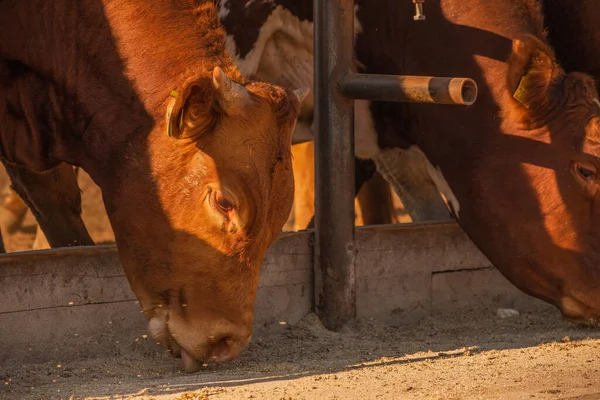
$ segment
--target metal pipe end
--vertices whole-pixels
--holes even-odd
[[[477,85],[473,79],[467,78],[460,78],[456,79],[451,79],[450,83],[448,88],[450,96],[452,100],[455,104],[461,104],[469,106],[473,104],[476,100],[478,95],[478,89]]]

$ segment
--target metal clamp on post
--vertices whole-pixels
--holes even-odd
[[[412,0],[415,5],[415,14],[413,18],[415,20],[425,20],[426,18],[423,9],[423,5],[425,0]]]

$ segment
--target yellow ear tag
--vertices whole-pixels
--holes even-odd
[[[529,109],[530,105],[524,101],[524,97],[526,92],[527,76],[528,75],[525,75],[520,78],[519,84],[517,88],[513,94],[513,98],[516,100],[526,108]]]
[[[171,98],[167,107],[167,112],[166,116],[167,120],[167,133],[169,137],[172,137],[172,119],[171,121],[172,113],[173,109],[178,97],[178,93],[176,90],[172,90],[169,95]]]

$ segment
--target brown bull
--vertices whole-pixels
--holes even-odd
[[[4,166],[0,164],[0,230],[2,234],[2,241],[7,252],[46,249],[51,247],[47,240],[45,235],[31,214],[28,207],[19,195],[10,188],[10,180]],[[91,237],[96,244],[114,243],[114,234],[111,228],[102,199],[102,194],[99,188],[83,170],[75,168],[78,185],[81,191],[81,200],[82,218]]]
[[[564,69],[568,72],[577,71],[587,73],[596,79],[597,86],[600,79],[600,26],[598,22],[600,15],[600,3],[596,0],[542,0],[546,26],[550,41],[556,53],[556,58]],[[406,201],[407,212],[413,215],[424,215],[426,219],[439,213],[443,212],[443,205],[439,203],[437,192],[431,180],[417,173],[423,164],[420,159],[411,160],[412,166],[398,170],[398,178],[401,187],[397,189],[404,199],[414,199],[414,202]],[[424,207],[428,211],[424,214],[420,213],[419,209]]]
[[[364,35],[357,37],[357,54],[367,72],[469,76],[478,81],[480,92],[477,103],[465,110],[423,105],[372,104],[372,108],[381,148],[419,145],[431,163],[432,176],[451,205],[463,229],[508,279],[520,288],[559,307],[566,317],[579,322],[596,322],[600,312],[600,257],[596,207],[600,206],[596,172],[600,164],[600,108],[594,79],[581,73],[566,73],[558,63],[546,39],[542,12],[539,2],[532,0],[515,0],[500,2],[443,0],[428,3],[428,24],[397,24],[398,20],[407,19],[413,10],[411,6],[392,6],[391,2],[381,1],[387,12],[374,16],[367,7],[358,10],[363,19]],[[396,39],[390,43],[405,43],[397,53],[390,53],[388,48],[373,46],[378,34],[369,26],[378,26]],[[388,58],[389,64],[379,63]]]
[[[66,163],[82,167],[101,188],[124,270],[150,324],[151,336],[183,357],[188,370],[196,369],[196,360],[226,360],[236,357],[251,337],[253,306],[261,261],[269,244],[276,238],[288,215],[294,195],[290,151],[291,136],[304,92],[294,93],[270,85],[244,80],[227,54],[213,1],[155,0],[150,7],[146,1],[31,1],[9,0],[0,2],[0,155],[16,189],[33,211],[42,227],[65,232],[62,241],[90,240],[79,216],[80,201],[73,174],[55,174]],[[68,183],[55,180],[68,175]]]

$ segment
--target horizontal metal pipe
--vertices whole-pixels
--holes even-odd
[[[470,78],[390,75],[362,74],[351,74],[339,83],[342,94],[348,98],[381,101],[447,104],[472,105],[477,97],[478,90],[476,82]]]

